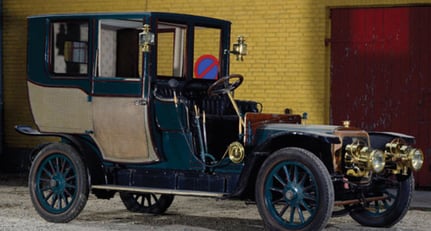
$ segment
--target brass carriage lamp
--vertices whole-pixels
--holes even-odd
[[[154,45],[155,37],[154,33],[150,32],[150,25],[146,24],[144,24],[142,30],[143,31],[139,33],[139,43],[141,47],[143,52],[149,52],[150,50],[150,46],[153,45]]]
[[[238,35],[237,43],[233,44],[233,51],[230,52],[236,55],[237,59],[236,60],[244,61],[243,57],[246,55],[247,55],[247,43],[246,45],[244,36],[240,35],[239,37]]]

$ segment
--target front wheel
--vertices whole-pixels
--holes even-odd
[[[88,177],[86,168],[81,158],[75,149],[69,145],[62,143],[53,143],[47,145],[41,149],[35,158],[32,164],[29,175],[29,189],[32,202],[36,210],[41,217],[50,222],[65,223],[70,221],[80,214],[87,201],[89,192]]]
[[[161,195],[150,193],[139,193],[121,192],[120,197],[127,210],[134,212],[143,213],[160,214],[164,213],[169,207],[172,203],[175,195],[165,194],[159,194]]]
[[[414,179],[411,174],[407,179],[403,179],[402,181],[398,181],[396,176],[392,176],[385,180],[380,180],[374,183],[374,187],[372,191],[365,194],[365,197],[382,197],[382,199],[368,203],[360,207],[351,209],[350,216],[361,225],[375,227],[391,227],[401,220],[405,215],[409,209],[414,189]]]
[[[285,148],[277,151],[265,160],[258,174],[255,191],[256,201],[259,212],[265,224],[269,230],[320,230],[325,227],[332,213],[334,200],[334,191],[331,179],[327,169],[320,159],[310,152],[306,150],[298,148]]]

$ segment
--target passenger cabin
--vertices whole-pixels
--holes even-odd
[[[177,150],[189,150],[191,154],[199,152],[197,141],[191,143],[187,140],[191,137],[196,139],[197,120],[201,121],[205,115],[205,142],[208,148],[207,152],[221,157],[230,143],[245,138],[238,135],[239,118],[229,99],[226,95],[209,96],[207,92],[210,85],[229,73],[230,45],[230,22],[211,18],[179,14],[161,13],[129,13],[127,14],[97,14],[36,16],[28,18],[28,84],[29,98],[34,119],[39,131],[45,133],[57,133],[80,134],[88,136],[96,143],[105,160],[132,163],[153,162],[166,158],[166,152],[175,152],[171,140],[180,139],[187,146]],[[241,112],[258,112],[261,108],[257,102],[236,100]]]

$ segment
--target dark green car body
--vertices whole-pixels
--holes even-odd
[[[265,223],[271,229],[323,229],[335,205],[344,207],[337,213],[367,210],[370,203],[386,203],[385,190],[374,187],[395,175],[399,181],[412,185],[412,170],[420,168],[423,157],[420,150],[413,148],[414,137],[396,133],[367,132],[350,126],[320,125],[305,125],[299,115],[262,113],[262,105],[257,101],[233,99],[233,92],[245,79],[239,75],[229,75],[230,54],[242,60],[247,47],[242,36],[230,50],[230,21],[182,14],[150,12],[141,13],[45,15],[28,17],[28,84],[29,98],[36,128],[19,125],[16,130],[26,135],[59,137],[61,141],[37,146],[32,153],[33,163],[29,180],[34,204],[40,215],[50,222],[67,222],[77,216],[85,205],[87,193],[92,192],[99,198],[109,199],[118,191],[127,208],[136,212],[162,213],[169,207],[174,195],[205,196],[256,201]],[[376,220],[370,223],[363,220],[363,211],[357,220],[363,225],[389,226],[394,224],[406,214],[397,203],[386,210],[396,210],[396,214],[372,213]],[[155,195],[162,195],[151,205],[137,204],[137,198]],[[401,200],[402,207],[408,206],[409,200]]]

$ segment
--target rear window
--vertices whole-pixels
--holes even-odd
[[[76,21],[60,21],[51,23],[50,28],[51,28],[50,45],[50,72],[55,75],[66,76],[80,76],[88,74],[88,33],[89,28],[88,26],[88,22]]]

